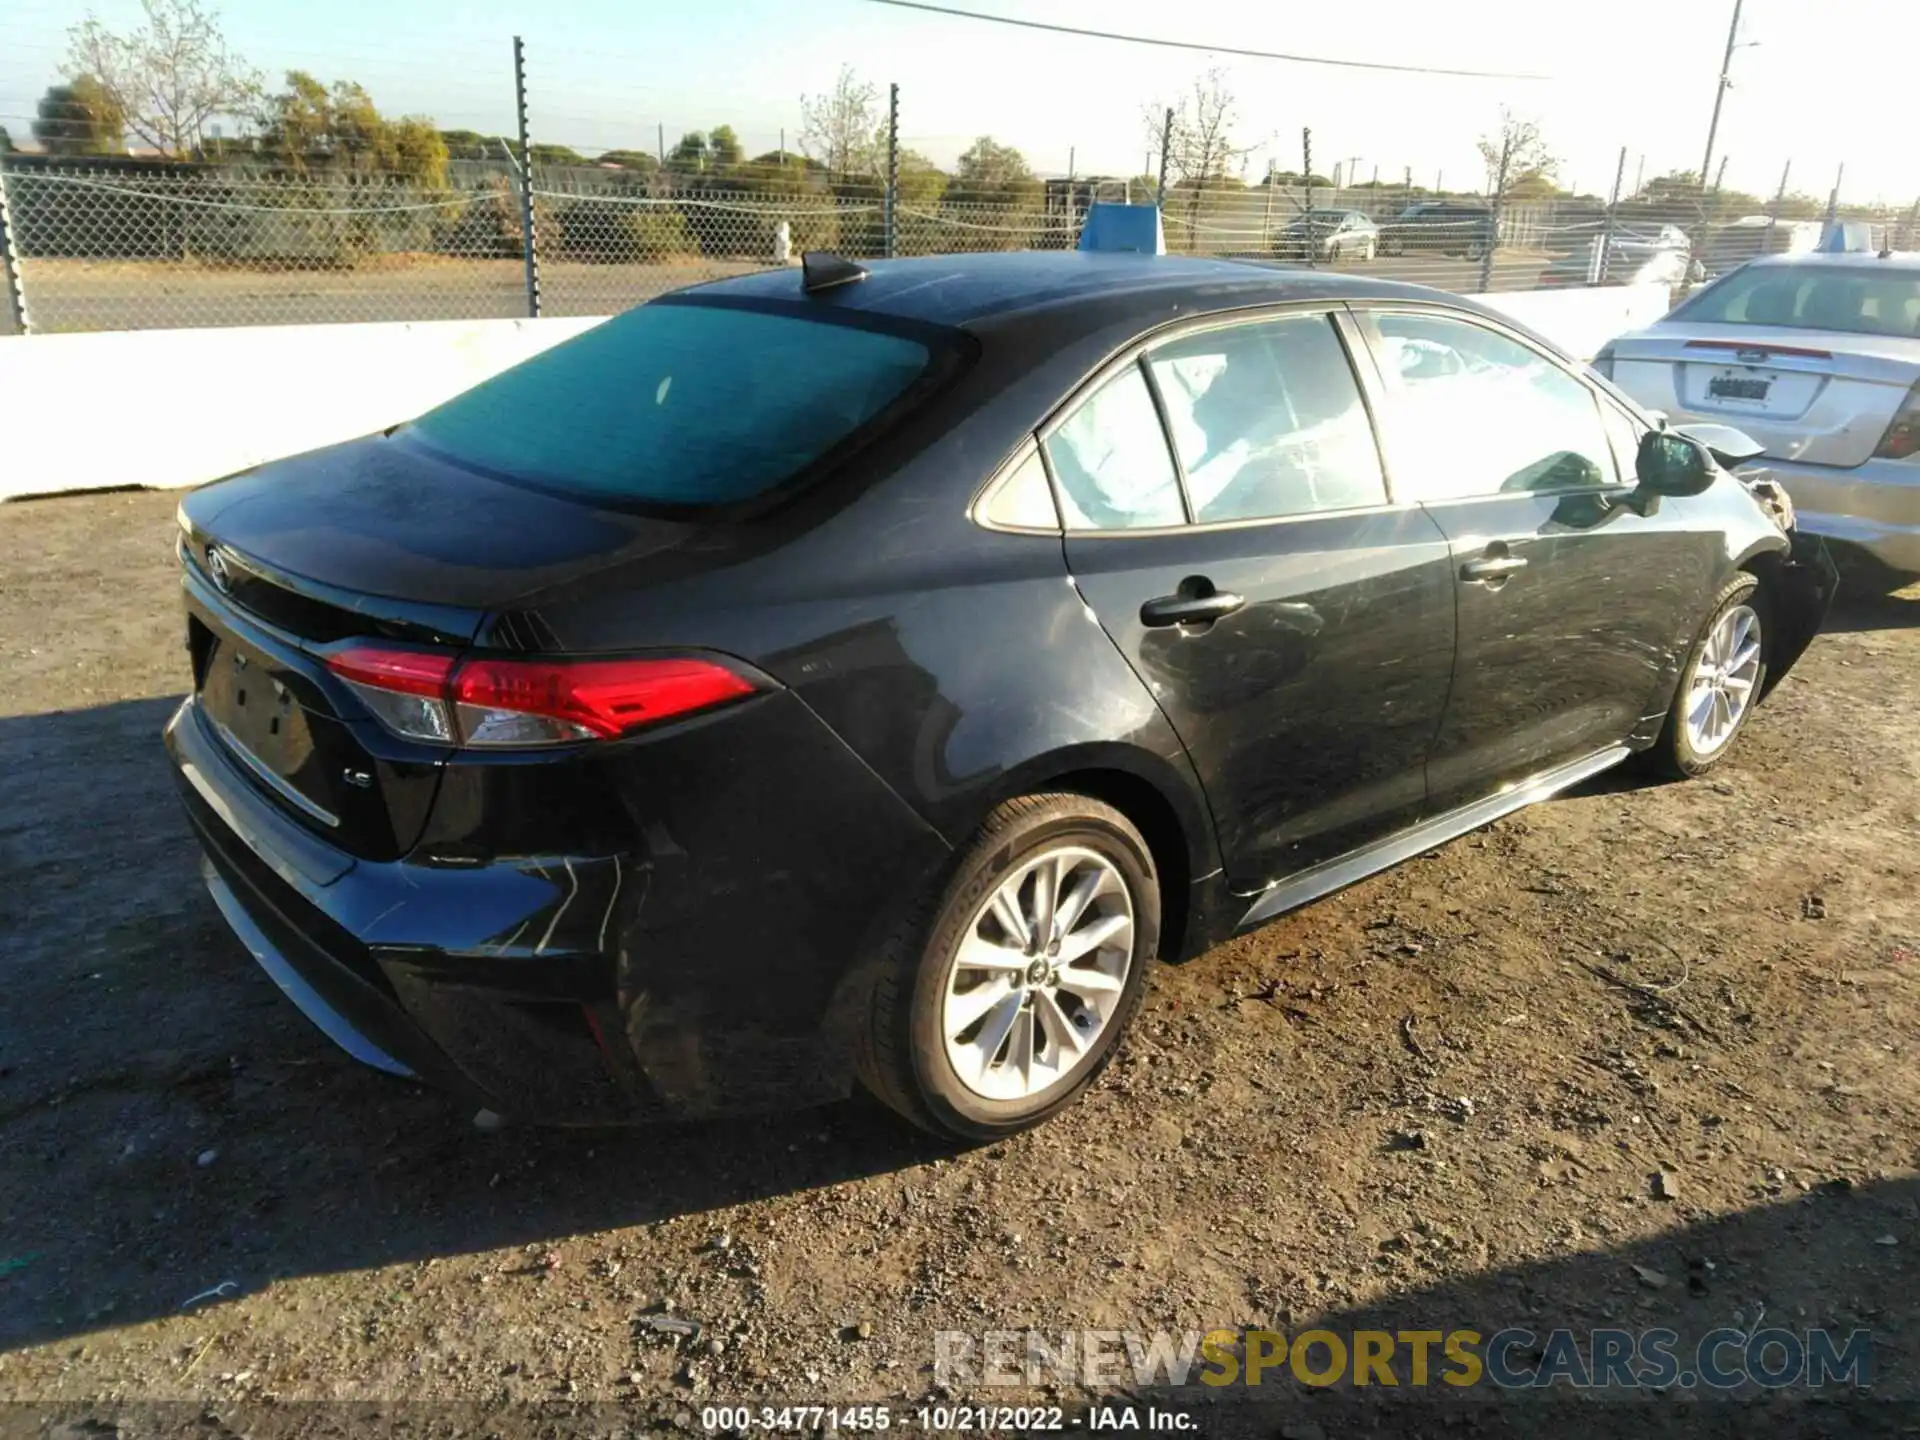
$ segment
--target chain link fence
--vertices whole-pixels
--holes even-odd
[[[1100,200],[1150,200],[1135,181],[1034,181],[1010,196],[892,195],[878,182],[679,176],[595,168],[534,166],[527,182],[512,163],[460,162],[440,189],[367,174],[300,177],[228,167],[106,162],[84,166],[22,165],[15,156],[1,175],[25,315],[34,332],[517,316],[536,313],[525,262],[524,214],[532,211],[539,314],[606,314],[682,286],[797,261],[803,250],[828,249],[855,258],[1074,246],[1088,205]],[[1809,248],[1819,237],[1819,218],[1735,213],[1715,195],[1501,202],[1386,185],[1346,188],[1221,183],[1174,189],[1165,199],[1164,224],[1169,251],[1336,268],[1470,292],[1655,281],[1678,287],[1766,252]],[[1920,214],[1847,209],[1839,217],[1869,223],[1876,244],[1920,245]]]

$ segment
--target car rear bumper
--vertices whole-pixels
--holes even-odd
[[[1872,459],[1856,467],[1843,468],[1764,459],[1753,468],[1764,470],[1783,485],[1793,502],[1799,530],[1861,547],[1891,568],[1908,573],[1920,573],[1920,464],[1912,460]]]
[[[791,695],[779,694],[727,726],[694,726],[649,762],[646,745],[627,747],[625,764],[648,769],[659,792],[661,762],[709,776],[715,754],[767,757],[729,760],[751,797],[695,791],[700,817],[686,817],[664,796],[623,853],[429,857],[426,844],[397,862],[352,858],[290,819],[232,762],[193,698],[178,709],[164,735],[184,803],[204,851],[209,889],[230,927],[280,989],[328,1037],[362,1063],[451,1091],[503,1114],[546,1123],[595,1124],[785,1108],[830,1100],[851,1088],[853,1035],[870,984],[866,922],[887,925],[891,904],[918,895],[946,848]],[[501,784],[538,810],[528,768],[451,767],[446,807],[458,819],[503,803],[479,792]],[[617,760],[597,762],[606,789],[639,790]]]

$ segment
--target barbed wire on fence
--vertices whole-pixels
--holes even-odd
[[[1129,181],[1033,181],[1013,193],[945,194],[891,205],[882,183],[809,175],[805,183],[537,165],[526,182],[512,163],[463,162],[443,187],[389,175],[322,172],[304,176],[208,165],[164,174],[125,165],[22,165],[12,156],[3,174],[20,279],[37,330],[525,316],[523,203],[531,205],[545,314],[602,314],[693,283],[794,262],[804,250],[830,249],[855,258],[1074,246],[1089,202],[1136,192]],[[1170,193],[1162,215],[1169,249],[1181,253],[1336,266],[1458,289],[1504,289],[1656,280],[1678,286],[1708,270],[1775,248],[1805,248],[1807,221],[1730,214],[1709,195],[1609,205],[1585,196],[1501,203],[1399,187],[1220,186]],[[1915,243],[1914,216],[1889,212],[1871,217],[1876,237]]]

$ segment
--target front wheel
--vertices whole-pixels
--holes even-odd
[[[1082,795],[1020,796],[991,814],[920,926],[909,922],[881,967],[860,1057],[862,1079],[877,1097],[924,1129],[958,1140],[989,1140],[1037,1125],[1071,1103],[1104,1069],[1141,1002],[1147,970],[1159,944],[1160,890],[1151,853],[1136,828],[1117,809]]]
[[[1741,575],[1722,589],[1711,616],[1691,648],[1663,730],[1648,758],[1660,769],[1677,779],[1703,775],[1725,759],[1763,689],[1766,674],[1764,597],[1752,575]]]

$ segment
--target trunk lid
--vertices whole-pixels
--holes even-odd
[[[1691,325],[1667,324],[1613,341],[1615,382],[1637,397],[1671,396],[1666,405],[1675,420],[1696,419],[1735,425],[1764,445],[1770,458],[1840,467],[1856,466],[1870,458],[1920,372],[1920,339],[1717,323]]]
[[[480,639],[490,648],[532,649],[538,627],[521,622],[511,608],[519,598],[677,544],[693,527],[593,508],[479,475],[439,459],[422,447],[377,436],[273,464],[191,493],[180,507],[189,650],[201,720],[254,789],[294,820],[353,856],[384,861],[405,854],[422,832],[449,750],[400,738],[384,728],[326,664],[327,654],[345,641],[376,640],[461,652]]]

